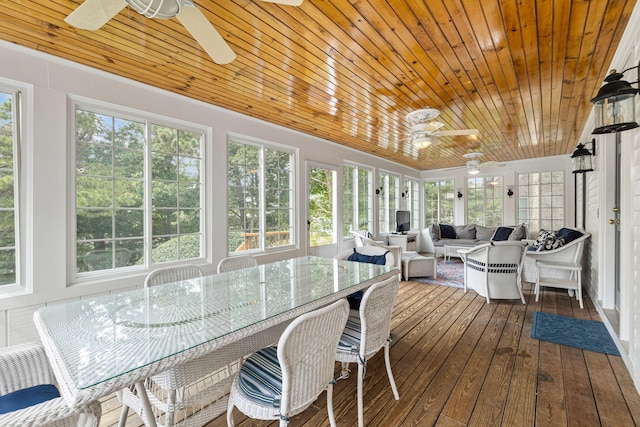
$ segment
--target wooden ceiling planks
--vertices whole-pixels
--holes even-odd
[[[196,0],[197,5],[239,56],[232,64],[215,65],[177,20],[149,20],[128,7],[98,31],[75,30],[62,20],[80,4],[80,0],[5,1],[0,19],[0,38],[222,107],[378,155],[420,170],[464,165],[463,153],[485,151],[484,160],[504,161],[572,153],[592,107],[589,100],[597,92],[635,4],[633,0],[610,0],[593,2],[566,0],[521,2],[516,0],[305,0],[299,8],[251,0]],[[429,106],[440,109],[444,129],[479,128],[479,137],[443,137],[440,145],[417,150],[404,136],[409,129],[404,117],[410,110]]]

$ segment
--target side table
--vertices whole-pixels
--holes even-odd
[[[582,272],[582,268],[580,264],[576,262],[567,262],[547,260],[536,260],[536,269],[537,273],[536,277],[535,294],[537,303],[539,297],[540,287],[544,286],[570,290],[575,290],[577,299],[578,299],[581,309],[583,308],[582,291],[581,278]],[[569,271],[573,273],[571,276],[575,279],[565,279],[553,278],[541,276],[541,269],[551,269]]]

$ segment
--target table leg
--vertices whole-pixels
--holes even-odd
[[[144,416],[144,421],[146,426],[151,427],[157,427],[156,420],[152,410],[150,402],[148,398],[147,392],[144,386],[144,380],[135,383],[136,390],[141,403],[143,409],[142,412]]]

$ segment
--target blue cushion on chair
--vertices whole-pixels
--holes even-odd
[[[276,408],[279,408],[282,391],[282,373],[277,356],[277,347],[273,346],[259,350],[244,361],[238,375],[238,379],[239,389],[245,397],[258,404]]]
[[[60,397],[58,390],[54,385],[48,384],[43,384],[19,390],[0,396],[0,414],[3,414],[26,408],[40,403]]]
[[[357,252],[357,248],[353,248],[353,253],[348,258],[348,260],[353,261],[376,264],[379,265],[385,265],[386,261],[386,255],[389,251],[385,252],[385,254],[379,255],[365,255]]]

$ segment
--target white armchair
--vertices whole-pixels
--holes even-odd
[[[486,298],[488,304],[491,298],[500,299],[520,299],[525,304],[521,283],[521,273],[528,243],[520,241],[506,241],[504,242],[493,242],[479,245],[471,249],[458,251],[464,263],[464,290],[472,289],[482,296]]]
[[[584,235],[556,249],[543,251],[535,251],[529,250],[525,259],[522,271],[522,281],[536,283],[536,260],[552,260],[552,261],[581,263],[585,243],[591,234],[583,231],[585,230],[580,230]],[[554,271],[545,272],[545,276],[556,279],[570,279],[571,272],[564,270],[552,270]],[[535,241],[527,241],[532,244]]]
[[[39,386],[55,385],[56,381],[50,366],[43,347],[40,343],[28,343],[0,349],[0,398],[8,398],[13,397],[14,402],[22,399],[14,396],[18,393],[22,393],[22,398],[30,401],[31,405],[23,408],[0,414],[0,426],[9,427],[42,426],[56,427],[71,426],[98,426],[101,416],[101,403],[95,400],[75,409],[70,408],[62,397],[57,397],[47,400],[37,399],[36,394],[46,394],[51,398],[51,392],[41,393]]]

